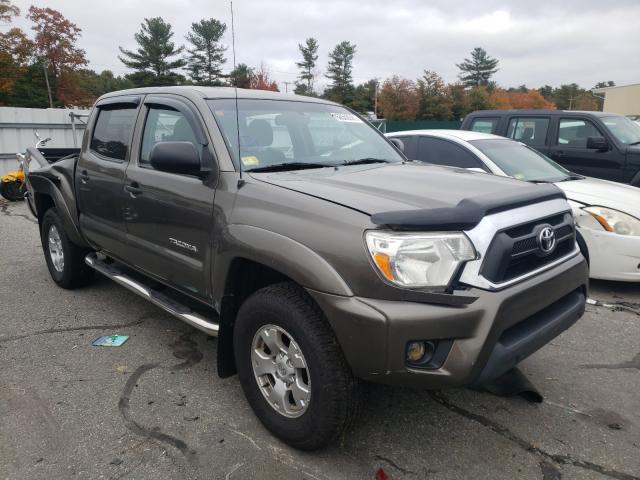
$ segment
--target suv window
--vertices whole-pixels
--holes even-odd
[[[531,146],[544,146],[549,125],[549,118],[516,117],[510,119],[507,132],[507,137],[511,138]]]
[[[435,164],[463,168],[484,168],[483,164],[470,152],[464,148],[456,144],[446,140],[430,137],[419,137],[418,152],[417,159],[423,161]]]
[[[100,108],[90,144],[90,149],[102,156],[118,160],[124,160],[130,145],[131,136],[136,115],[137,107],[131,106],[126,108],[120,107],[116,108]]]
[[[148,111],[143,134],[139,165],[145,167],[151,167],[149,160],[150,153],[153,147],[157,142],[164,141],[187,141],[193,143],[198,151],[200,146],[197,141],[197,137],[187,119],[181,112],[167,108],[151,107]]]
[[[562,118],[559,123],[558,144],[576,148],[586,148],[588,137],[601,137],[602,135],[598,130],[593,123],[587,120],[579,119]]]
[[[492,134],[496,132],[499,118],[474,118],[471,123],[470,130],[473,131]]]

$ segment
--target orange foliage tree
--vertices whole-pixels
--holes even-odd
[[[78,77],[72,72],[87,63],[84,50],[76,47],[76,43],[80,36],[82,30],[75,24],[67,19],[59,12],[50,8],[39,8],[31,5],[27,16],[34,24],[32,28],[35,32],[34,42],[36,56],[45,61],[53,83],[58,100],[65,105],[79,105],[87,103],[87,96],[78,83]]]
[[[274,80],[271,79],[270,73],[264,64],[261,64],[259,69],[251,72],[249,80],[249,89],[265,90],[274,91],[279,91],[277,84]]]
[[[415,84],[413,81],[396,76],[385,80],[379,93],[378,100],[378,106],[379,110],[387,120],[414,120],[418,112],[419,104],[419,99]]]
[[[555,109],[555,104],[542,96],[538,90],[528,90],[527,92],[515,91],[508,91],[497,87],[490,95],[489,100],[493,108],[498,109]]]

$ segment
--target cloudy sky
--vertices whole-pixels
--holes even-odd
[[[640,82],[640,44],[638,40],[638,22],[640,18],[640,1],[636,0],[440,0],[371,0],[365,1],[303,0],[235,0],[237,62],[258,65],[264,61],[284,91],[282,82],[296,80],[297,44],[310,36],[317,38],[320,45],[320,68],[324,72],[328,52],[338,41],[349,40],[358,46],[354,66],[354,80],[358,83],[374,77],[383,78],[396,74],[416,79],[424,69],[436,70],[448,81],[455,81],[458,73],[456,66],[475,46],[481,46],[500,61],[500,70],[494,79],[503,86],[526,85],[530,87],[575,82],[585,87],[592,87],[597,81],[612,80],[619,84]],[[57,9],[83,30],[80,46],[86,50],[91,67],[97,70],[109,69],[118,74],[127,73],[127,69],[117,60],[118,47],[135,48],[133,36],[144,17],[161,16],[174,26],[176,43],[181,45],[192,21],[213,17],[230,24],[229,2],[219,0],[38,0],[37,5]],[[24,15],[33,1],[13,0]],[[29,23],[23,18],[16,21],[17,25],[28,29]],[[231,45],[230,27],[223,43]],[[227,69],[231,69],[231,51],[229,47]]]

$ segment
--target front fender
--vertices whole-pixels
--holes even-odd
[[[227,228],[215,262],[213,285],[214,289],[214,299],[219,300],[223,297],[226,280],[232,261],[237,258],[243,258],[260,263],[285,275],[303,287],[330,294],[345,296],[353,296],[353,292],[344,280],[328,262],[308,247],[288,237],[262,228],[247,225],[233,224]]]

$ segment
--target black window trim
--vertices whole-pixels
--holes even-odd
[[[475,153],[468,148],[465,143],[460,143],[452,139],[444,137],[434,135],[430,135],[418,135],[418,150],[419,152],[420,139],[425,138],[439,140],[441,140],[452,145],[456,146],[475,159],[479,165],[476,167],[462,167],[451,165],[446,165],[429,162],[422,160],[417,160],[422,162],[445,167],[466,169],[471,168],[479,168],[483,169],[487,173],[492,173],[490,169],[486,165]]]

